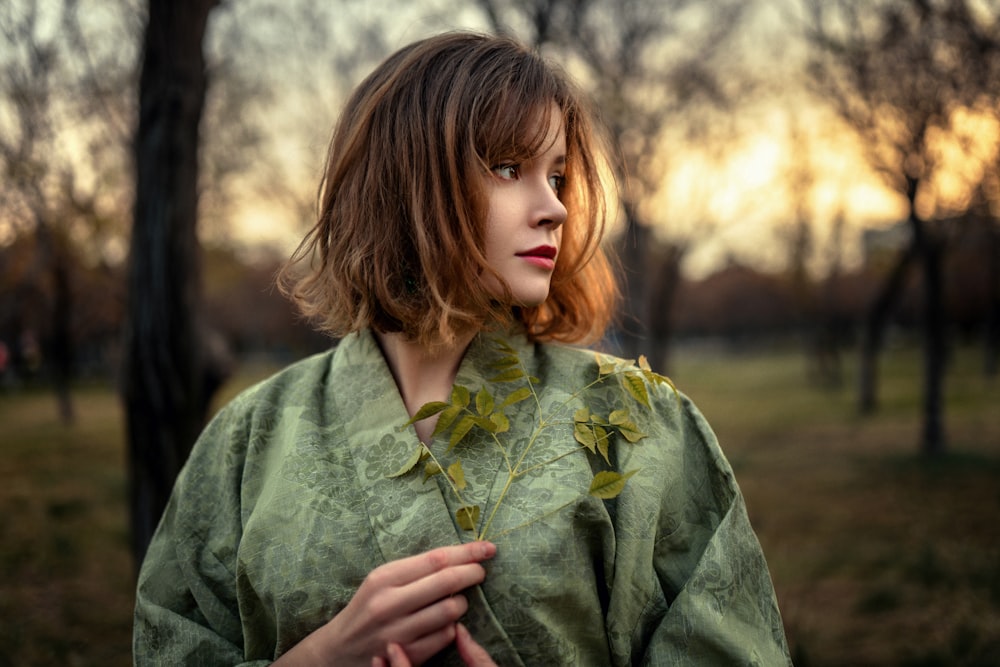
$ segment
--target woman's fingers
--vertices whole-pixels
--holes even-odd
[[[388,563],[370,572],[346,607],[322,628],[307,638],[315,649],[338,664],[359,664],[386,667],[397,665],[421,664],[455,640],[455,623],[468,610],[468,602],[459,592],[485,580],[485,569],[479,563],[495,555],[496,547],[488,542],[474,542],[460,545],[438,548],[422,554]],[[388,656],[386,647],[391,644],[400,646],[404,653],[394,659]]]
[[[411,667],[412,665],[408,655],[399,644],[393,642],[388,645],[387,650],[387,655],[388,667]],[[373,667],[382,667],[387,664],[384,660],[377,666],[373,659]]]
[[[443,630],[423,638],[403,648],[395,643],[390,643],[387,648],[387,658],[379,663],[373,662],[373,667],[409,667],[413,664],[422,664],[448,645],[454,642],[463,662],[469,667],[498,667],[489,654],[473,638],[465,626],[460,623],[456,623]]]
[[[474,640],[469,632],[464,625],[458,623],[456,626],[456,647],[465,664],[470,667],[497,667],[489,654]]]
[[[389,625],[395,620],[405,620],[405,625],[395,629],[407,631],[393,638],[403,644],[458,619],[467,610],[467,603],[458,593],[483,581],[485,577],[485,569],[475,560],[468,562],[469,558],[486,558],[495,554],[495,547],[488,543],[472,543],[455,547],[446,547],[413,557],[392,562],[373,571],[359,589],[358,602],[364,611],[376,624]]]
[[[440,547],[424,553],[394,561],[375,569],[371,574],[378,579],[378,584],[384,586],[403,586],[440,571],[467,564],[480,562],[492,558],[497,549],[491,542],[477,541],[458,545]]]
[[[403,612],[410,612],[425,608],[439,600],[452,596],[470,587],[481,583],[485,578],[486,573],[483,567],[477,563],[455,566],[445,570],[431,574],[404,586],[398,587],[393,590],[393,597],[398,598],[395,602]]]
[[[404,646],[405,651],[411,662],[418,665],[426,662],[455,641],[456,635],[456,624],[452,623],[436,632],[424,636]]]
[[[468,609],[467,599],[462,595],[450,595],[431,604],[427,605],[399,618],[393,628],[393,639],[405,645],[418,639],[448,626],[452,625],[464,615]]]

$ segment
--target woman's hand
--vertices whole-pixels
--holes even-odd
[[[486,651],[479,644],[475,642],[468,630],[460,623],[456,623],[456,647],[465,664],[469,667],[498,667]],[[387,648],[387,659],[377,657],[372,660],[371,667],[413,667],[403,648],[398,644],[392,642]]]
[[[389,644],[399,645],[409,663],[419,665],[457,639],[457,620],[467,611],[468,603],[460,591],[484,581],[485,571],[479,563],[493,557],[497,548],[489,542],[472,542],[466,544],[435,549],[419,555],[387,563],[370,572],[346,607],[325,625],[311,634],[275,663],[282,665],[328,664],[370,666],[374,658],[384,658]]]
[[[467,628],[462,623],[456,623],[456,647],[465,664],[470,667],[497,667],[489,654],[476,642],[475,642]]]

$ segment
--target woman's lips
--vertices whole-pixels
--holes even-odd
[[[542,245],[523,252],[516,253],[517,256],[537,267],[548,270],[553,270],[555,266],[555,258],[557,254],[557,250],[554,246]]]

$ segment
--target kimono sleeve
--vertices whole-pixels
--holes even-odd
[[[681,493],[664,493],[653,554],[653,566],[660,588],[643,614],[655,620],[646,627],[645,647],[639,665],[757,665],[768,667],[791,664],[776,598],[767,564],[749,519],[743,497],[715,437],[704,418],[686,398],[681,413],[681,455],[674,463],[681,469],[672,486]]]
[[[170,500],[148,550],[139,574],[133,633],[133,659],[135,665],[264,665],[267,661],[245,662],[235,574],[237,549],[242,533],[240,506],[241,482],[246,441],[244,421],[239,413],[230,406],[217,416],[201,435],[177,481]]]

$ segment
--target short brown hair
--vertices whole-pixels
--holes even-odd
[[[601,337],[611,317],[617,293],[613,276],[600,245],[607,211],[601,173],[604,151],[591,114],[568,79],[539,56],[511,39],[465,32],[440,35],[411,44],[392,55],[360,84],[346,104],[331,141],[325,174],[321,185],[318,220],[281,272],[278,285],[319,328],[336,337],[368,327],[383,332],[399,332],[426,345],[452,342],[458,333],[518,320],[533,340],[591,341]],[[552,111],[561,112],[567,140],[567,160],[562,200],[569,211],[547,301],[536,307],[505,306],[488,292],[481,277],[490,273],[510,292],[486,260],[484,246],[486,213],[485,174],[502,161],[527,159],[539,152]],[[292,278],[295,267],[307,265],[306,274]]]

